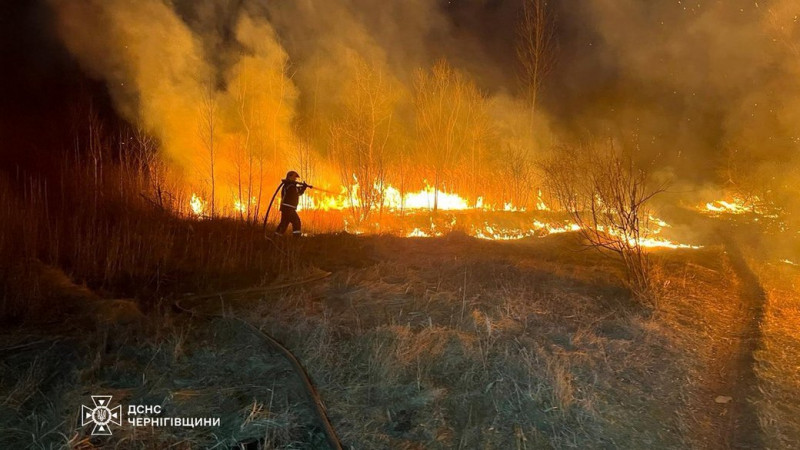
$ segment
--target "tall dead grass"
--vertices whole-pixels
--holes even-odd
[[[43,177],[20,173],[11,176],[0,174],[0,264],[0,295],[3,299],[0,319],[17,319],[24,316],[35,293],[28,291],[10,291],[11,278],[26,274],[27,261],[39,261],[48,266],[62,268],[73,281],[115,296],[156,298],[168,288],[195,290],[210,286],[231,286],[241,283],[254,284],[274,276],[285,266],[290,255],[264,239],[261,227],[246,222],[226,219],[190,220],[161,207],[153,198],[148,172],[145,168],[123,161],[108,161],[100,167],[85,158],[72,155],[64,159],[58,176]]]

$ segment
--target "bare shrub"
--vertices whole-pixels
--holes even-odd
[[[396,85],[386,74],[362,61],[355,61],[358,68],[355,78],[345,88],[348,93],[342,114],[331,127],[331,152],[339,169],[342,183],[350,194],[351,210],[357,222],[366,221],[371,211],[382,208],[387,174],[387,169],[393,147],[392,136],[395,109],[399,96]]]
[[[604,144],[592,144],[562,148],[543,163],[547,187],[580,228],[580,232],[593,248],[608,250],[621,259],[626,269],[627,285],[638,299],[645,303],[654,303],[652,264],[642,243],[647,236],[648,225],[651,215],[647,207],[648,201],[665,189],[664,185],[653,186],[648,172],[636,166],[631,156],[620,151],[609,142]]]
[[[476,151],[484,145],[490,126],[486,112],[487,104],[486,97],[470,79],[459,71],[451,67],[445,60],[441,60],[429,71],[418,70],[414,86],[414,100],[417,138],[423,161],[433,174],[434,199],[433,212],[438,211],[438,193],[453,176],[455,169],[463,166],[468,152]]]

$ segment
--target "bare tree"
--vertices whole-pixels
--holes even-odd
[[[203,96],[200,107],[200,120],[198,132],[202,143],[208,155],[209,170],[211,194],[210,203],[211,208],[210,217],[215,217],[215,204],[216,186],[215,177],[215,148],[217,133],[217,109],[216,100],[212,89],[208,88]]]
[[[519,142],[511,141],[506,143],[504,151],[502,153],[504,162],[503,167],[504,169],[503,178],[508,180],[508,183],[502,183],[509,185],[507,196],[504,196],[504,201],[507,197],[515,207],[527,207],[531,201],[532,190],[531,188],[535,183],[535,171],[536,167],[528,147]]]
[[[260,213],[264,198],[269,193],[265,189],[265,179],[270,178],[276,179],[283,175],[283,170],[292,159],[290,150],[295,141],[292,125],[293,121],[293,103],[298,93],[291,82],[290,66],[285,58],[273,61],[269,61],[261,59],[252,61],[252,65],[243,76],[250,77],[251,85],[244,100],[247,104],[244,114],[247,118],[249,138],[249,156],[253,174],[248,190],[250,198],[256,198],[252,216],[255,221]]]
[[[145,131],[141,124],[137,124],[133,130],[133,141],[136,147],[135,153],[138,160],[138,164],[145,176],[152,196],[152,202],[163,210],[167,210],[174,206],[168,203],[169,193],[166,188],[166,168],[158,153],[157,141],[154,137]]]
[[[451,171],[460,163],[463,156],[478,149],[478,141],[485,138],[489,124],[486,108],[486,100],[474,84],[459,72],[453,69],[443,60],[435,65],[430,73],[420,71],[417,76],[415,87],[415,103],[417,136],[421,154],[434,172],[434,211],[438,211],[438,193],[444,180],[445,173]]]
[[[241,219],[247,221],[257,221],[257,202],[253,194],[254,185],[254,171],[256,160],[255,149],[258,145],[256,121],[254,115],[254,105],[248,68],[248,61],[244,60],[240,64],[240,71],[232,84],[237,113],[237,120],[236,125],[239,129],[234,141],[232,162],[236,172],[237,186],[237,198],[238,202],[235,206]]]
[[[316,177],[316,162],[314,152],[310,142],[302,139],[298,141],[298,165],[300,172],[303,174],[303,178],[307,180],[314,180]],[[305,196],[300,199],[302,205],[307,206],[312,201],[309,196]]]
[[[631,157],[620,152],[609,143],[563,148],[543,164],[547,186],[561,205],[572,217],[580,228],[580,232],[592,247],[611,251],[621,259],[626,269],[628,286],[637,298],[645,302],[654,302],[651,279],[651,263],[641,241],[647,237],[647,222],[651,216],[647,207],[648,201],[664,190],[665,186],[651,186],[649,175],[646,171],[636,167]]]
[[[476,207],[478,197],[485,197],[486,193],[483,189],[476,188],[486,185],[488,172],[486,161],[487,148],[494,143],[490,144],[490,137],[495,132],[488,108],[487,101],[477,89],[469,89],[469,98],[468,105],[469,109],[467,129],[468,136],[467,141],[469,148],[469,164],[462,170],[464,183],[463,190],[474,194],[472,201]]]
[[[394,111],[397,100],[397,96],[391,83],[382,72],[364,62],[358,61],[356,74],[350,85],[345,87],[348,93],[342,115],[331,127],[331,150],[339,167],[342,183],[354,198],[351,198],[352,209],[357,219],[361,221],[367,218],[373,209],[379,208],[383,205]]]
[[[103,177],[103,163],[106,158],[105,155],[106,148],[104,124],[99,114],[94,107],[93,103],[89,103],[88,115],[86,120],[87,128],[87,146],[93,182],[93,196],[96,209],[98,201],[98,198],[101,194],[100,183]]]
[[[517,28],[517,42],[516,49],[521,68],[520,79],[530,111],[530,120],[532,125],[537,103],[537,98],[543,82],[546,77],[552,70],[555,64],[555,41],[554,16],[550,13],[546,0],[522,0],[521,18]]]

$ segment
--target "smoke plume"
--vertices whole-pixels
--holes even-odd
[[[322,165],[330,166],[331,132],[346,118],[354,87],[367,71],[392,90],[392,164],[425,149],[414,148],[414,90],[417,77],[443,59],[476,83],[485,98],[483,105],[493,124],[481,139],[487,173],[500,174],[535,164],[537,156],[553,148],[553,143],[612,138],[698,195],[712,189],[746,191],[788,204],[797,197],[800,79],[799,6],[791,0],[756,2],[742,0],[683,2],[588,0],[547,4],[555,19],[555,70],[544,80],[533,126],[520,89],[514,39],[522,0],[442,2],[420,0],[376,2],[365,0],[232,1],[100,0],[78,2],[51,0],[64,44],[92,76],[105,80],[120,113],[159,139],[164,158],[195,185],[206,187],[212,169],[237,197],[261,196],[251,180],[243,190],[242,178],[273,176],[309,158],[309,150]],[[214,100],[217,128],[202,132],[203,99]],[[522,171],[520,176],[536,186],[535,175]],[[213,159],[208,146],[212,140],[217,146]]]

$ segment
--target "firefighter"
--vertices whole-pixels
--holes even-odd
[[[296,237],[301,236],[301,221],[297,211],[300,196],[303,195],[308,186],[307,183],[298,183],[299,174],[294,171],[289,171],[286,176],[286,179],[282,180],[280,213],[281,211],[281,220],[275,232],[276,235],[283,235],[286,231],[290,223],[292,226],[292,234]]]

